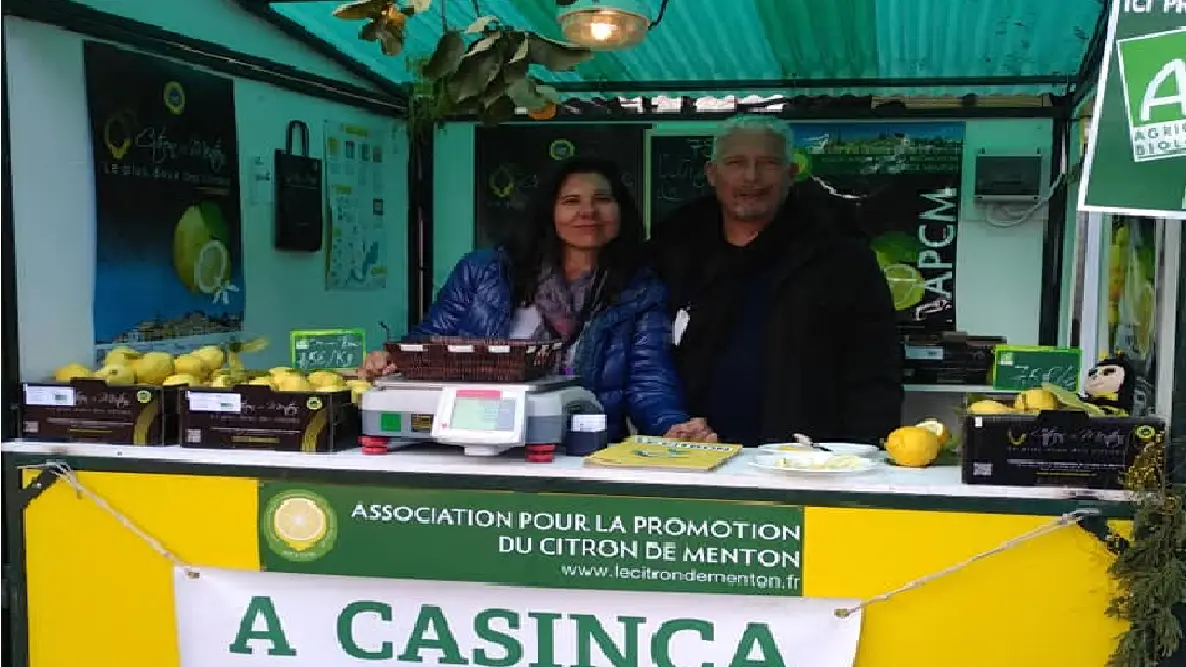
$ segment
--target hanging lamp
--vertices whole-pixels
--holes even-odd
[[[645,38],[651,25],[649,0],[557,0],[557,19],[565,39],[570,43],[593,50],[607,51],[628,49],[642,42]]]

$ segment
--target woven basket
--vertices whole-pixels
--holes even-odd
[[[551,374],[562,346],[561,342],[541,343],[525,341],[449,338],[437,337],[424,342],[388,342],[386,348],[400,374],[410,380],[444,382],[473,382],[518,383],[536,380]]]

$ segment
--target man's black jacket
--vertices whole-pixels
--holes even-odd
[[[761,434],[764,442],[785,442],[798,432],[818,441],[878,442],[900,424],[902,396],[902,352],[890,290],[866,238],[858,233],[843,209],[821,200],[809,203],[793,189],[777,219],[744,250],[741,261],[721,251],[724,245],[720,207],[714,196],[687,203],[663,221],[650,242],[650,255],[670,290],[672,316],[682,309],[690,310],[690,323],[674,353],[692,414],[702,414],[707,383],[711,381],[714,353],[728,334],[740,278],[747,271],[769,268],[771,296],[765,334],[764,365],[766,372]]]

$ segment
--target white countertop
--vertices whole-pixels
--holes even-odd
[[[399,451],[384,455],[364,455],[359,449],[329,454],[242,450],[199,449],[176,446],[160,447],[46,443],[28,440],[3,442],[3,452],[37,455],[150,461],[168,463],[419,474],[568,479],[611,483],[883,494],[898,494],[956,498],[1126,501],[1127,492],[1043,487],[1018,487],[962,484],[959,466],[910,469],[880,464],[872,471],[856,475],[783,474],[764,471],[749,465],[757,450],[749,450],[712,473],[696,473],[658,470],[610,469],[583,466],[582,459],[562,456],[547,464],[528,463],[514,453],[496,458],[466,457],[459,451]]]

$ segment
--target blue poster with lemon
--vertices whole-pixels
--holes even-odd
[[[96,222],[96,259],[93,316],[96,357],[117,346],[175,352],[203,345],[222,343],[241,331],[245,308],[239,179],[233,82],[183,65],[88,41],[84,50],[88,109],[92,135]]]

